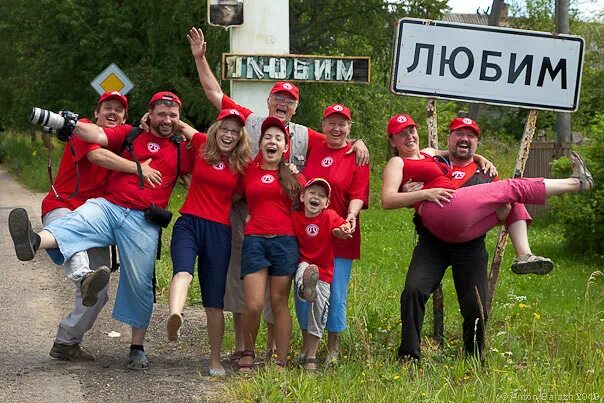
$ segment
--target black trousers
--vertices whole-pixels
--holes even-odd
[[[452,267],[453,278],[463,321],[463,333],[464,347],[467,354],[476,354],[481,358],[484,347],[484,323],[481,317],[486,321],[486,304],[488,292],[487,273],[488,254],[484,241],[484,236],[468,242],[459,244],[448,243],[436,238],[423,227],[417,216],[414,220],[419,237],[413,253],[400,301],[401,305],[402,338],[398,353],[400,359],[410,358],[420,359],[420,336],[425,313],[425,305],[429,297],[436,289],[441,282],[447,268]]]

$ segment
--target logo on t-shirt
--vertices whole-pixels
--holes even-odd
[[[466,174],[464,171],[453,171],[451,174],[451,178],[456,180],[460,180],[464,178]]]
[[[318,225],[314,224],[310,224],[308,225],[307,225],[305,230],[306,234],[310,237],[314,237],[318,235],[319,233],[319,229]]]
[[[153,142],[149,142],[148,144],[147,142],[147,147],[149,151],[153,153],[157,153],[160,149],[160,148],[159,144]]]
[[[265,184],[269,184],[275,181],[275,177],[269,174],[266,174],[260,178],[261,182]]]
[[[334,161],[333,158],[334,157],[329,156],[327,157],[326,157],[321,161],[321,165],[326,168],[332,165]]]
[[[225,164],[221,161],[213,165],[213,168],[217,170],[223,170],[225,168]]]

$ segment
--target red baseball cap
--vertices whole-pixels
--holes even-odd
[[[273,94],[279,92],[286,92],[290,94],[294,97],[295,100],[299,100],[299,90],[294,84],[287,82],[276,82],[270,92],[270,94]]]
[[[262,135],[268,127],[277,127],[283,131],[283,133],[287,133],[286,129],[284,125],[281,121],[281,120],[275,117],[271,116],[268,116],[262,123],[261,127],[261,131]]]
[[[397,114],[390,119],[387,126],[387,134],[392,135],[397,134],[401,132],[406,128],[410,126],[417,126],[417,125],[409,114]]]
[[[322,178],[313,178],[306,182],[304,189],[305,189],[313,185],[317,185],[321,186],[325,189],[327,193],[327,197],[330,198],[331,194],[331,187],[329,183],[326,179]]]
[[[329,106],[324,110],[323,118],[324,117],[325,118],[333,114],[340,114],[344,116],[347,120],[352,120],[350,110],[345,106],[341,104],[334,104]]]
[[[177,104],[182,108],[182,103],[178,96],[171,92],[165,91],[161,91],[163,92],[158,92],[154,94],[149,102],[148,106],[151,107],[154,102],[161,100],[171,101],[176,103]]]
[[[468,117],[462,118],[458,117],[451,120],[449,127],[450,133],[451,131],[467,127],[471,129],[480,137],[480,129],[477,123],[472,119]]]
[[[118,100],[127,111],[128,109],[128,101],[125,95],[124,95],[117,91],[107,91],[102,94],[99,99],[97,103],[97,105],[99,105],[105,101],[113,99]]]
[[[239,119],[242,125],[246,124],[245,123],[245,118],[238,110],[234,109],[225,109],[221,110],[216,119],[217,121],[222,120],[228,117],[235,117]]]

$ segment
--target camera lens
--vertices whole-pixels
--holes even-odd
[[[65,120],[62,116],[53,112],[46,110],[40,108],[34,107],[29,115],[29,119],[32,123],[37,124],[57,130],[57,129],[61,129],[64,125]]]

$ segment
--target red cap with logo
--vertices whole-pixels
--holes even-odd
[[[294,84],[287,82],[276,82],[270,92],[270,94],[274,94],[280,92],[286,92],[290,94],[294,97],[295,100],[299,100],[299,90]]]
[[[410,126],[417,126],[417,125],[409,114],[397,114],[390,119],[387,126],[387,134],[392,135],[397,134],[401,132],[406,128]]]
[[[351,114],[349,109],[345,106],[341,104],[334,104],[329,106],[324,110],[323,118],[324,117],[325,118],[331,115],[336,114],[340,114],[344,116],[347,120],[351,120]]]
[[[262,135],[269,127],[277,127],[283,131],[283,133],[287,133],[286,129],[283,123],[277,118],[273,116],[268,116],[262,123],[261,127],[261,131]]]
[[[182,107],[182,103],[178,96],[171,92],[166,91],[162,91],[154,94],[149,102],[148,106],[151,107],[151,106],[154,102],[162,100],[175,102],[175,103],[179,105],[179,107]]]
[[[99,105],[103,102],[105,101],[114,99],[120,102],[125,109],[128,110],[128,101],[125,95],[124,95],[117,91],[107,91],[102,94],[99,99],[97,104]]]
[[[245,124],[245,118],[238,110],[234,109],[224,109],[222,110],[221,110],[216,119],[217,121],[222,120],[229,117],[234,117],[239,119],[242,125]]]
[[[326,179],[322,178],[314,178],[307,181],[307,182],[304,187],[304,189],[305,189],[313,185],[317,185],[321,186],[325,189],[327,193],[327,197],[330,198],[331,192],[331,187],[329,183]]]
[[[469,128],[473,130],[479,137],[480,133],[480,129],[477,123],[472,119],[467,117],[463,118],[458,117],[451,120],[449,127],[450,132],[451,131],[463,128]]]

